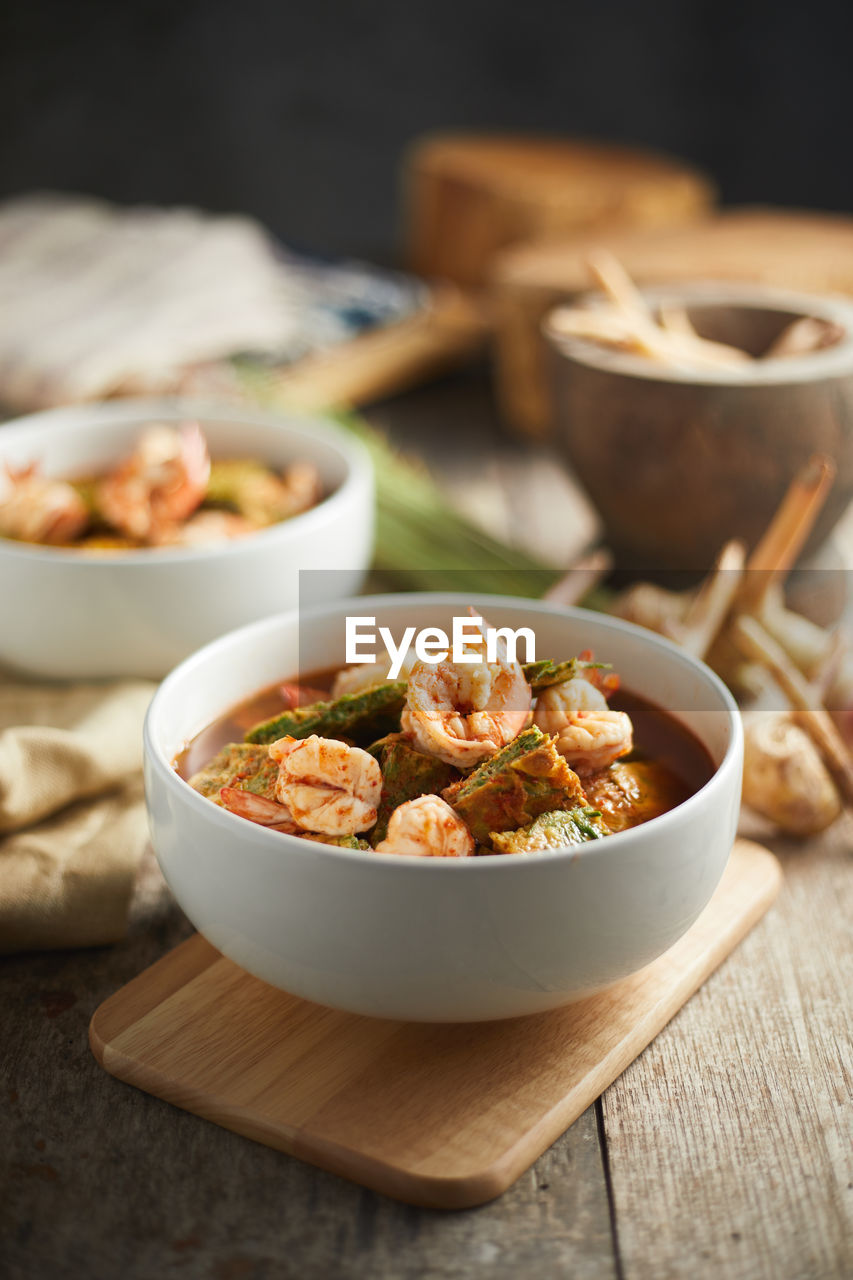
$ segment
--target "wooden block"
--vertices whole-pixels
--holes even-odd
[[[448,279],[469,287],[484,284],[493,256],[507,245],[535,238],[581,231],[606,223],[632,226],[669,225],[698,216],[712,203],[713,189],[705,178],[681,162],[643,151],[551,137],[452,135],[432,135],[414,144],[407,158],[404,174],[409,262],[423,276]]]
[[[751,281],[807,292],[853,294],[853,217],[773,209],[747,208],[726,211],[691,224],[668,228],[623,229],[603,228],[590,233],[524,245],[506,251],[495,260],[490,281],[490,303],[495,330],[498,397],[505,420],[522,434],[540,439],[548,437],[551,417],[541,325],[544,315],[558,302],[592,287],[584,261],[590,250],[604,246],[614,253],[640,285],[707,279]]]
[[[100,1005],[90,1024],[90,1042],[96,1058],[111,1074],[206,1119],[403,1201],[434,1208],[463,1208],[489,1201],[507,1188],[641,1052],[766,911],[778,891],[781,873],[774,856],[756,844],[738,841],[714,898],[686,935],[656,962],[605,992],[562,1010],[507,1021],[466,1025],[411,1024],[353,1016],[312,1005],[250,977],[196,934]]]

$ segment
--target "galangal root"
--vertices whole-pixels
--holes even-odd
[[[706,659],[749,710],[745,716],[746,746],[743,801],[787,833],[803,836],[821,831],[853,804],[853,764],[849,744],[853,722],[853,664],[839,630],[827,631],[785,606],[783,580],[796,561],[834,479],[835,467],[829,457],[814,455],[795,478],[768,529],[747,561],[742,544],[733,541],[724,547],[712,571],[698,589],[679,593],[648,583],[637,583],[621,594],[610,611],[674,639],[698,657]],[[777,707],[781,696],[788,708],[768,710],[768,703]]]

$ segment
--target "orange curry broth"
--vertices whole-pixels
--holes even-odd
[[[642,758],[663,766],[672,777],[670,793],[674,807],[703,787],[713,775],[714,765],[706,749],[696,736],[673,716],[635,693],[620,689],[608,699],[612,709],[626,711],[633,722],[635,748],[627,760]],[[227,744],[242,741],[247,731],[256,724],[279,714],[291,705],[282,692],[282,684],[278,683],[262,690],[237,705],[202,730],[176,757],[173,765],[181,778],[188,780],[201,769]],[[321,695],[328,694],[338,667],[308,674],[299,684]],[[292,689],[297,682],[289,682],[287,687]]]

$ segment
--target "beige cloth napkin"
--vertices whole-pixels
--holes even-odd
[[[141,776],[143,718],[155,686],[143,681],[65,686],[26,682],[0,672],[0,952],[92,945],[115,941],[124,935],[135,873],[148,837]]]

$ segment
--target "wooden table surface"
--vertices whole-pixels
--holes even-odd
[[[786,885],[768,916],[631,1067],[501,1199],[477,1210],[446,1214],[405,1207],[227,1132],[119,1083],[99,1069],[86,1044],[89,1016],[104,998],[191,932],[149,856],[141,870],[128,937],[116,947],[13,957],[0,961],[0,1275],[23,1280],[206,1277],[216,1280],[361,1278],[562,1277],[664,1280],[668,1277],[816,1278],[853,1276],[853,1123],[851,822],[845,817],[824,836],[804,844],[780,839],[767,841],[781,859]],[[555,462],[500,438],[484,378],[468,377],[446,381],[378,407],[368,415],[397,440],[424,453],[461,503],[500,534],[521,529],[530,544],[566,557],[590,537],[595,522]]]

